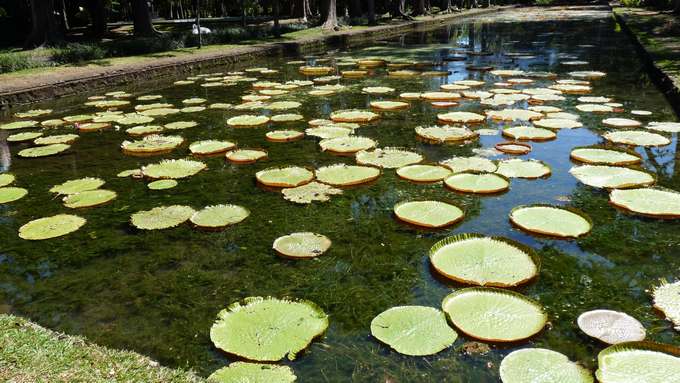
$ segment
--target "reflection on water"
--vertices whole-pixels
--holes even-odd
[[[9,169],[31,193],[21,201],[1,207],[0,294],[14,312],[64,332],[85,335],[97,343],[143,352],[170,366],[190,367],[205,375],[229,362],[229,358],[214,349],[207,334],[218,310],[240,298],[256,295],[293,296],[312,300],[329,312],[332,324],[326,336],[291,365],[302,381],[494,382],[501,358],[517,346],[550,347],[591,368],[601,345],[580,334],[573,321],[580,312],[599,307],[626,311],[643,322],[651,340],[680,344],[669,324],[652,311],[648,290],[658,279],[679,277],[678,223],[636,218],[619,213],[608,205],[606,193],[579,185],[569,173],[571,147],[601,143],[601,115],[579,113],[585,128],[560,131],[557,140],[535,144],[530,157],[548,162],[553,176],[536,181],[514,179],[509,193],[482,198],[455,194],[438,185],[414,185],[387,171],[371,186],[353,188],[323,204],[299,206],[285,202],[281,196],[255,187],[254,172],[273,165],[286,164],[316,167],[339,162],[352,163],[352,159],[320,153],[313,138],[281,145],[263,140],[266,129],[228,129],[224,121],[238,112],[209,110],[199,114],[169,116],[165,121],[195,119],[201,126],[180,132],[189,142],[209,138],[235,140],[241,147],[262,147],[269,151],[270,161],[238,167],[218,158],[205,159],[210,169],[166,191],[148,191],[143,182],[114,177],[120,171],[157,161],[123,156],[117,148],[126,137],[123,131],[83,134],[69,155],[11,162],[5,140],[0,147],[3,169]],[[372,97],[359,94],[362,86],[387,85],[401,92],[437,89],[440,84],[467,78],[500,81],[487,73],[466,71],[469,64],[563,73],[574,69],[560,64],[560,60],[588,60],[588,68],[607,72],[608,76],[595,82],[595,95],[612,96],[627,109],[647,109],[655,113],[641,121],[674,120],[670,106],[651,84],[625,35],[616,32],[608,13],[589,11],[570,19],[540,11],[517,11],[527,22],[509,22],[510,17],[481,17],[484,22],[453,24],[439,30],[408,35],[362,51],[342,52],[343,56],[369,55],[438,61],[436,68],[452,71],[447,78],[391,79],[384,76],[344,81],[352,92],[330,97],[293,96],[304,103],[301,112],[306,119],[325,118],[331,110],[367,106]],[[543,262],[539,279],[519,291],[542,302],[550,315],[550,327],[527,344],[494,348],[487,355],[463,355],[459,348],[470,339],[460,336],[453,348],[428,358],[412,358],[395,354],[369,337],[369,323],[374,316],[393,305],[419,304],[437,306],[453,286],[433,277],[427,258],[428,248],[439,239],[463,231],[510,237],[538,249]],[[89,221],[80,231],[63,238],[37,243],[18,240],[17,228],[31,219],[63,212],[63,206],[47,191],[52,185],[83,176],[101,176],[120,195],[112,204],[81,212]],[[173,203],[201,206],[228,202],[248,207],[253,214],[243,223],[221,233],[198,232],[186,227],[156,232],[137,232],[127,222],[131,213]],[[381,146],[412,147],[432,162],[490,147],[503,140],[500,135],[482,136],[478,142],[462,146],[435,146],[415,141],[414,127],[435,122],[438,110],[417,102],[408,112],[388,113],[379,123],[361,128],[358,133],[378,140]],[[506,219],[513,206],[534,203],[569,205],[585,211],[595,222],[593,233],[577,241],[561,241],[532,237],[513,228]],[[421,232],[395,222],[390,211],[396,202],[418,198],[450,200],[466,209],[466,220],[450,230]],[[334,240],[329,253],[313,261],[287,261],[276,257],[270,247],[276,237],[296,231],[316,231]],[[220,88],[172,87],[159,83],[155,89],[128,89],[136,94],[164,94],[164,101],[176,104],[191,96],[205,97],[211,102],[236,102],[249,85]],[[637,151],[644,156],[644,167],[657,173],[660,185],[680,189],[676,136],[669,147]],[[295,67],[274,59],[261,65],[282,69],[276,80],[300,79]],[[42,104],[58,108],[65,115],[87,112],[79,99]],[[467,49],[494,52],[492,56],[476,56],[467,62],[441,60]],[[555,104],[575,114],[576,96]],[[456,110],[482,111],[478,103],[463,103]],[[179,158],[187,154],[184,148],[166,157]],[[484,128],[499,129],[503,125],[489,122]],[[13,145],[9,147],[13,156],[23,146]],[[521,56],[507,56],[499,53],[516,52]],[[532,87],[548,84],[539,80]]]

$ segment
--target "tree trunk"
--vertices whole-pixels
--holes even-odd
[[[368,25],[376,25],[375,3],[375,0],[367,0],[366,2],[367,4]]]
[[[60,0],[58,4],[58,14],[59,12],[61,26],[64,33],[65,34],[69,31],[69,26],[67,14],[67,10],[65,0]]]
[[[145,37],[157,35],[159,33],[154,28],[152,22],[150,6],[150,2],[147,0],[132,0],[133,4],[133,13],[134,35],[137,36],[145,36]]]
[[[275,37],[280,37],[280,31],[279,12],[280,14],[279,8],[279,4],[280,0],[274,0],[273,3],[274,24],[273,31]]]
[[[352,18],[357,18],[361,17],[363,12],[362,13],[361,1],[359,0],[350,0],[349,3],[349,16]]]
[[[404,13],[405,7],[405,0],[392,0],[392,8],[391,13],[393,18],[401,17],[402,18],[408,20],[412,20],[412,17],[409,16]]]
[[[241,0],[240,5],[241,3],[241,23],[243,28],[245,28],[247,25],[246,15],[245,0]]]
[[[25,43],[25,48],[29,49],[41,46],[61,40],[63,36],[60,29],[55,15],[54,0],[31,0],[31,15],[32,29]]]
[[[322,29],[327,30],[335,30],[338,28],[336,0],[329,0],[328,3],[327,12],[326,16],[325,21],[322,26]]]
[[[90,13],[92,17],[92,21],[91,30],[92,35],[99,38],[104,36],[107,31],[107,17],[105,5],[105,0],[93,0],[89,2],[90,6]]]
[[[414,9],[413,15],[423,15],[426,13],[425,8],[425,0],[415,0]]]

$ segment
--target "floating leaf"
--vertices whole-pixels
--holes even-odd
[[[657,188],[642,188],[638,189],[630,189],[624,190],[616,189],[612,190],[609,197],[610,203],[631,212],[638,214],[655,218],[670,219],[675,219],[680,218],[680,195],[677,191]]]
[[[509,178],[519,178],[534,179],[549,176],[551,172],[550,168],[544,163],[542,161],[534,160],[511,159],[498,162],[498,168],[495,172]]]
[[[629,119],[623,118],[608,118],[601,121],[606,126],[618,128],[634,128],[642,126],[642,123],[636,120]]]
[[[334,186],[349,186],[361,184],[373,181],[380,176],[380,170],[376,168],[367,166],[362,166],[338,164],[318,168],[316,172],[317,181]]]
[[[440,274],[457,282],[485,286],[507,287],[516,286],[527,282],[535,277],[538,272],[537,256],[532,249],[519,243],[501,237],[488,237],[476,234],[460,234],[437,242],[430,250],[429,256],[431,264]]]
[[[342,190],[333,187],[328,185],[312,181],[304,185],[292,188],[283,188],[282,193],[285,200],[301,204],[308,204],[314,201],[324,202],[329,200],[331,195],[335,195],[342,194]]]
[[[163,206],[154,208],[150,210],[137,212],[131,215],[131,224],[138,229],[147,230],[157,230],[170,228],[178,226],[190,219],[195,212],[195,210],[190,207],[182,205],[172,205],[170,206]]]
[[[324,333],[328,326],[328,317],[318,306],[311,302],[284,299],[251,297],[239,302],[234,303],[219,313],[216,321],[211,328],[210,337],[216,347],[230,353],[250,360],[265,361],[278,361],[287,356],[289,360],[294,360],[297,353],[306,348],[313,339]]]
[[[437,117],[440,121],[447,123],[480,123],[485,121],[486,117],[482,115],[476,113],[468,112],[450,112],[443,114],[438,114]]]
[[[24,149],[18,152],[17,155],[21,157],[32,158],[42,157],[54,155],[61,153],[72,147],[67,144],[51,144],[53,145],[48,145],[30,148]]]
[[[273,249],[279,254],[285,257],[296,259],[305,258],[313,258],[321,255],[327,251],[331,245],[331,240],[324,235],[308,232],[302,232],[298,233],[294,233],[277,238],[273,244]]]
[[[452,175],[444,180],[445,185],[452,190],[465,193],[488,194],[498,193],[507,190],[511,184],[506,177],[496,174],[490,173],[460,172]]]
[[[201,210],[194,213],[190,218],[191,223],[200,228],[205,229],[221,229],[231,225],[237,224],[247,218],[251,214],[248,210],[238,205],[224,204],[218,205],[208,206]]]
[[[14,182],[16,178],[13,174],[5,173],[0,173],[0,187],[4,187],[9,185],[13,183]]]
[[[386,148],[382,149],[376,149],[371,151],[363,150],[356,153],[356,160],[359,165],[370,165],[388,169],[396,168],[421,162],[423,158],[420,154],[398,148]]]
[[[672,283],[668,283],[664,281],[661,285],[654,287],[653,291],[654,307],[663,312],[667,319],[671,321],[675,326],[676,330],[680,331],[680,281]]]
[[[70,180],[58,185],[56,185],[49,189],[50,192],[60,194],[66,195],[78,193],[86,191],[98,189],[100,187],[106,182],[99,178],[89,177],[78,179]]]
[[[416,135],[424,140],[438,142],[457,142],[475,139],[478,135],[478,134],[465,127],[454,127],[446,125],[444,126],[432,126],[424,127],[420,126],[415,128]]]
[[[223,153],[230,150],[235,148],[236,144],[228,141],[208,140],[193,142],[189,147],[189,149],[193,155],[210,155],[214,154]]]
[[[494,342],[512,342],[522,340],[530,337],[540,332],[547,322],[547,315],[538,303],[516,292],[486,287],[474,287],[457,290],[446,297],[442,304],[443,310],[457,329],[471,337],[485,341]]]
[[[544,118],[539,120],[533,121],[534,126],[539,127],[553,129],[572,129],[579,128],[583,126],[583,124],[577,121],[571,119],[559,118]]]
[[[432,307],[418,306],[397,306],[389,309],[381,313],[371,321],[371,334],[380,341],[388,345],[399,353],[412,356],[422,356],[435,354],[451,346],[457,338],[457,334],[448,324],[444,313]]]
[[[597,188],[629,188],[653,185],[656,179],[651,174],[646,172],[623,167],[599,165],[582,165],[580,166],[572,167],[569,172],[582,183]]]
[[[370,104],[371,108],[380,111],[390,111],[408,109],[411,105],[405,102],[395,101],[372,101]]]
[[[287,142],[294,141],[300,139],[304,137],[305,133],[294,130],[277,130],[273,131],[267,132],[265,136],[268,141],[275,142]]]
[[[512,209],[509,216],[511,222],[524,230],[534,233],[562,238],[575,238],[587,234],[592,228],[591,220],[582,213],[557,207],[544,205],[531,205],[529,206],[519,206]]]
[[[266,151],[253,149],[239,149],[228,152],[226,155],[226,157],[230,162],[242,164],[246,164],[253,163],[259,160],[266,159],[268,155]]]
[[[179,179],[192,176],[205,169],[206,165],[199,161],[181,159],[177,160],[164,160],[159,163],[147,165],[141,169],[144,176],[153,179]]]
[[[141,115],[150,117],[160,117],[178,113],[180,112],[180,109],[172,108],[157,108],[153,109],[150,109],[140,112]]]
[[[15,187],[0,187],[0,204],[12,202],[20,199],[24,197],[28,194],[28,190],[23,188]]]
[[[235,362],[212,373],[207,380],[210,383],[290,383],[295,382],[297,378],[292,369],[287,366],[281,366],[269,364],[263,364],[239,362]]]
[[[599,309],[585,312],[580,315],[577,320],[578,326],[585,334],[609,344],[615,344],[632,341],[643,341],[647,333],[639,321],[625,313],[616,311]]]
[[[122,118],[116,121],[118,124],[125,125],[139,125],[148,123],[154,121],[154,118],[150,116],[146,113],[142,115],[143,114],[136,114],[132,113],[134,114],[129,114]]]
[[[335,122],[367,123],[379,119],[380,115],[373,112],[362,110],[345,110],[341,111],[337,111],[330,114],[330,119]]]
[[[469,171],[482,172],[494,172],[498,169],[496,163],[486,158],[473,156],[474,157],[453,157],[449,159],[441,161],[440,164],[452,170],[453,173]]]
[[[607,347],[598,354],[598,369],[595,374],[599,383],[637,382],[652,383],[668,383],[677,381],[680,371],[680,350],[673,346],[648,342],[629,342]]]
[[[367,150],[376,146],[376,142],[368,137],[356,136],[349,136],[345,137],[340,137],[321,140],[319,144],[322,150],[338,154],[349,154],[358,152],[362,150]]]
[[[486,115],[492,119],[496,120],[507,121],[514,121],[519,120],[526,121],[535,120],[539,119],[543,117],[543,113],[535,112],[530,110],[522,109],[504,109],[502,110],[491,110],[486,112]]]
[[[16,122],[7,123],[0,125],[0,130],[11,130],[22,129],[31,127],[35,127],[39,125],[39,121],[14,121]]]
[[[616,131],[607,133],[602,136],[610,142],[621,144],[636,146],[650,147],[667,145],[671,143],[669,139],[661,135],[654,133],[638,130],[634,130],[630,131]]]
[[[180,130],[189,128],[194,127],[198,125],[198,123],[194,121],[177,121],[175,122],[169,123],[164,125],[165,128],[171,130]]]
[[[671,133],[680,133],[680,122],[650,122],[646,127],[647,129],[664,132]]]
[[[53,238],[65,235],[76,231],[86,223],[86,219],[74,215],[60,214],[58,215],[42,218],[31,221],[19,228],[19,237],[28,240],[41,240]]]
[[[453,101],[458,100],[462,97],[459,93],[453,92],[445,92],[433,91],[431,92],[425,92],[420,94],[420,98],[431,101]]]
[[[331,125],[327,125],[325,126],[315,127],[306,129],[305,132],[306,135],[316,137],[323,139],[328,139],[332,138],[345,137],[351,135],[354,131],[351,129],[346,127]]]
[[[7,142],[19,142],[30,141],[43,135],[43,133],[41,132],[21,132],[23,133],[18,133],[10,135],[7,138]]]
[[[152,134],[157,134],[162,132],[165,128],[159,125],[143,125],[127,129],[125,132],[132,136],[144,136]]]
[[[96,190],[92,190],[69,194],[63,199],[64,205],[69,208],[82,208],[99,206],[111,201],[117,197],[117,193],[109,190],[98,189]]]
[[[227,120],[227,125],[234,127],[246,127],[263,125],[269,123],[269,117],[265,116],[245,115],[233,117]]]
[[[528,348],[514,351],[507,355],[502,361],[500,365],[500,376],[503,383],[522,383],[533,382],[537,383],[541,382],[550,383],[548,382],[591,383],[594,381],[590,372],[579,365],[569,360],[565,355],[551,350],[538,348]]]
[[[262,170],[256,173],[256,178],[259,183],[266,186],[275,187],[287,187],[285,188],[296,187],[311,182],[314,178],[314,172],[304,168],[295,166],[289,166],[285,167],[278,167]]]
[[[451,170],[443,166],[431,165],[417,165],[409,165],[398,168],[396,172],[398,176],[409,181],[426,183],[442,181],[451,174]]]
[[[179,184],[176,180],[170,179],[162,179],[155,181],[151,182],[147,185],[148,189],[153,190],[163,190],[170,189],[175,187]]]
[[[418,226],[430,228],[440,228],[452,225],[463,219],[464,213],[460,208],[454,205],[438,201],[411,201],[400,203],[394,206],[394,212],[398,219],[411,224]]]
[[[271,121],[274,122],[291,122],[303,120],[304,118],[302,115],[298,114],[277,114],[279,115],[275,115],[271,116]]]
[[[392,93],[396,90],[394,88],[377,86],[379,87],[366,87],[362,88],[362,92],[364,93],[371,94],[377,94],[375,95],[383,94]]]
[[[594,165],[608,165],[621,166],[637,164],[641,162],[641,158],[636,154],[616,150],[600,148],[576,148],[571,151],[570,156],[573,159],[577,161]]]
[[[70,144],[77,140],[80,137],[76,134],[65,134],[61,135],[57,135],[45,136],[37,138],[33,142],[37,145],[45,145],[66,144]]]
[[[168,153],[175,149],[184,143],[184,138],[180,136],[148,135],[139,140],[135,141],[124,141],[120,146],[124,154],[131,155],[142,156],[163,154]]]
[[[503,129],[502,134],[507,137],[517,140],[546,141],[554,139],[558,136],[552,131],[547,129],[528,126],[516,126],[512,127]]]

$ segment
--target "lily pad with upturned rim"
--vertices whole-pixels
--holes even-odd
[[[195,210],[190,207],[182,205],[173,205],[169,206],[163,206],[144,211],[139,211],[131,215],[131,224],[138,229],[145,230],[157,230],[170,228],[178,226],[190,219],[195,212]]]
[[[247,164],[254,163],[260,160],[265,159],[269,156],[266,151],[257,149],[238,149],[227,152],[225,155],[226,159],[233,163],[243,164]]]
[[[541,161],[537,160],[508,159],[508,160],[499,161],[496,173],[509,178],[518,178],[535,179],[549,176],[551,173],[551,168]]]
[[[593,165],[604,165],[621,166],[632,165],[640,163],[642,160],[637,153],[615,150],[607,148],[589,147],[581,147],[579,148],[574,148],[570,154],[571,159],[581,162]]]
[[[440,161],[440,164],[450,169],[455,173],[468,171],[483,172],[495,172],[497,169],[497,165],[493,161],[483,157],[474,156],[470,157],[453,157],[449,159]]]
[[[352,154],[363,150],[367,150],[376,147],[376,142],[372,139],[367,137],[357,136],[347,136],[345,137],[341,137],[325,139],[319,142],[319,145],[323,151],[327,151],[331,153],[340,154]]]
[[[276,187],[287,188],[296,187],[311,182],[314,178],[314,172],[305,168],[296,166],[287,166],[283,167],[277,167],[265,169],[257,172],[255,176],[258,182],[263,185],[271,187]]]
[[[330,118],[332,121],[337,122],[365,123],[368,123],[376,120],[380,118],[379,114],[370,111],[362,110],[343,110],[331,113]]]
[[[631,130],[629,131],[615,131],[604,134],[603,137],[607,140],[614,143],[635,146],[650,147],[670,145],[671,140],[659,134],[638,130]]]
[[[205,169],[207,167],[203,162],[183,159],[179,159],[177,160],[164,160],[158,163],[152,164],[142,167],[142,172],[145,177],[153,179],[179,179],[189,177],[194,175]]]
[[[62,214],[37,219],[29,222],[19,228],[19,237],[26,240],[42,240],[49,239],[69,234],[76,231],[86,223],[86,219],[74,215]]]
[[[463,172],[455,173],[445,179],[444,184],[452,190],[464,193],[489,194],[500,193],[510,188],[510,182],[507,177],[493,173],[489,173],[469,172]]]
[[[239,362],[234,362],[225,367],[221,368],[213,373],[208,377],[207,382],[212,383],[291,383],[295,382],[297,378],[292,369],[287,366],[281,366],[270,364],[266,364]]]
[[[23,133],[18,133],[7,136],[6,140],[7,140],[8,143],[21,142],[30,141],[42,136],[44,134],[41,132],[21,132]]]
[[[633,213],[654,218],[667,219],[676,219],[680,218],[680,193],[674,190],[659,188],[641,188],[637,189],[625,189],[627,190],[616,189],[612,190],[609,196],[610,203],[617,207]]]
[[[414,152],[399,148],[380,148],[369,151],[365,150],[357,152],[355,156],[358,165],[369,165],[388,169],[392,169],[414,164],[421,162],[424,159],[422,155]]]
[[[394,211],[395,215],[398,219],[407,223],[421,227],[430,228],[440,228],[449,226],[458,222],[464,218],[464,214],[463,210],[456,206],[451,204],[439,201],[408,201],[399,203],[394,206]]]
[[[331,195],[338,195],[343,193],[342,190],[319,182],[313,181],[304,185],[292,188],[286,188],[282,189],[282,194],[285,200],[301,204],[308,204],[314,201],[324,202],[329,200]]]
[[[380,170],[374,167],[354,165],[336,164],[318,168],[316,171],[317,180],[323,183],[334,186],[351,186],[370,182],[376,179],[381,175]]]
[[[20,157],[30,158],[34,158],[50,156],[58,154],[63,152],[69,149],[72,145],[64,144],[51,144],[53,145],[48,145],[29,148],[21,150],[16,154]]]
[[[465,127],[459,127],[444,125],[446,126],[420,126],[415,128],[416,135],[425,140],[435,142],[458,142],[475,139],[479,134]]]
[[[592,221],[583,213],[554,206],[546,205],[526,205],[516,207],[511,210],[509,217],[511,222],[526,231],[533,233],[560,238],[576,238],[587,234],[592,228]]]
[[[7,173],[0,173],[0,187],[4,187],[9,185],[13,183],[16,179],[16,178],[13,174]]]
[[[281,256],[294,259],[300,259],[313,258],[321,255],[327,251],[331,245],[331,240],[323,235],[310,232],[294,233],[277,238],[272,245],[273,249]]]
[[[642,171],[623,167],[599,165],[579,165],[571,168],[569,171],[578,181],[586,185],[597,188],[615,189],[633,188],[653,185],[656,181],[652,174]]]
[[[680,281],[670,283],[663,281],[659,286],[655,286],[652,293],[654,307],[663,313],[667,319],[671,321],[675,326],[676,330],[680,331]]]
[[[227,120],[227,125],[234,127],[251,127],[258,126],[266,124],[270,121],[269,117],[260,115],[261,116],[249,115],[242,115],[240,116],[232,117]]]
[[[640,341],[644,340],[646,333],[645,329],[639,321],[625,313],[611,310],[598,309],[585,312],[579,315],[577,322],[578,326],[586,335],[602,341],[609,344],[615,344],[633,341]]]
[[[34,140],[34,144],[39,145],[45,145],[66,144],[70,144],[76,141],[80,136],[76,134],[63,134],[61,135],[55,135],[45,136],[39,137]]]
[[[636,382],[655,383],[664,383],[677,382],[680,372],[680,349],[674,346],[649,342],[627,342],[607,347],[598,354],[598,368],[595,374],[599,383],[607,383]]]
[[[443,166],[435,165],[427,165],[415,164],[413,165],[409,165],[398,168],[396,172],[399,177],[410,181],[424,183],[428,183],[442,181],[452,173],[451,170]]]
[[[305,136],[305,133],[299,131],[293,130],[277,130],[271,131],[265,134],[266,139],[271,142],[288,142],[295,141],[301,139]]]
[[[558,352],[546,349],[538,348],[527,348],[514,351],[507,355],[502,361],[500,365],[500,377],[503,383],[527,383],[531,382],[538,383],[590,383],[594,382],[591,372],[576,363],[572,362],[564,355]]]
[[[224,153],[236,147],[235,143],[229,141],[209,140],[205,140],[201,141],[197,141],[188,146],[192,154],[197,155],[210,155],[215,154]]]

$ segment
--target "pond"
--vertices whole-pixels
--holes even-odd
[[[672,324],[652,308],[651,290],[662,279],[673,281],[680,276],[679,222],[628,215],[610,205],[607,191],[580,184],[568,171],[577,164],[569,159],[573,147],[604,144],[602,118],[625,117],[644,122],[677,120],[670,105],[649,79],[627,36],[621,32],[607,11],[567,12],[519,11],[464,20],[433,31],[423,31],[318,58],[269,59],[256,65],[279,70],[272,74],[248,72],[246,76],[271,81],[305,80],[291,60],[304,60],[309,65],[329,65],[363,57],[435,62],[425,70],[450,71],[445,77],[393,78],[382,67],[366,78],[334,80],[348,87],[334,95],[312,96],[304,86],[273,99],[302,102],[297,110],[280,112],[215,109],[157,117],[153,124],[195,120],[199,126],[170,132],[190,142],[208,139],[229,140],[244,148],[264,148],[269,159],[246,165],[229,163],[223,155],[198,159],[209,168],[167,190],[148,190],[146,181],[116,174],[169,158],[184,158],[190,155],[186,145],[161,156],[139,157],[125,155],[119,150],[129,126],[81,134],[70,150],[56,156],[23,159],[16,154],[30,144],[5,143],[8,133],[2,132],[2,169],[17,176],[15,185],[29,190],[27,197],[0,206],[0,294],[4,311],[24,316],[52,329],[85,336],[98,344],[145,353],[168,366],[191,368],[204,377],[236,359],[214,348],[208,332],[220,309],[248,296],[296,297],[316,302],[329,316],[329,330],[294,361],[284,361],[303,382],[497,382],[499,362],[512,350],[537,346],[558,351],[594,371],[598,353],[605,345],[581,333],[574,321],[584,311],[601,308],[623,311],[637,318],[646,327],[648,340],[680,346]],[[599,114],[578,111],[578,94],[564,94],[565,100],[544,103],[578,115],[583,128],[555,130],[557,139],[531,143],[533,151],[521,157],[488,151],[505,139],[498,130],[527,122],[502,123],[489,119],[472,130],[487,129],[478,139],[459,144],[435,144],[416,140],[415,127],[437,124],[437,115],[449,111],[479,112],[507,108],[481,105],[479,100],[465,99],[447,110],[432,107],[428,101],[412,101],[408,110],[381,113],[381,120],[360,126],[354,133],[377,140],[379,147],[404,147],[422,154],[430,164],[458,156],[485,155],[496,161],[513,157],[542,160],[550,166],[551,176],[537,179],[512,178],[508,193],[487,195],[455,193],[439,183],[417,184],[399,178],[393,169],[385,169],[375,182],[346,189],[326,202],[301,205],[284,200],[280,192],[257,186],[254,173],[273,166],[292,165],[315,168],[338,163],[355,164],[355,158],[322,152],[315,137],[283,143],[265,141],[265,132],[280,128],[307,129],[306,121],[237,129],[226,125],[228,118],[243,114],[300,113],[307,120],[327,118],[331,112],[351,108],[367,109],[375,99],[398,99],[398,93],[436,91],[442,85],[465,79],[482,80],[487,91],[508,79],[469,66],[557,73],[560,80],[576,69],[607,72],[604,78],[592,80],[592,96],[606,96],[621,104],[624,112]],[[370,322],[377,314],[397,305],[421,305],[439,308],[445,296],[464,285],[446,281],[431,268],[428,253],[435,242],[462,232],[506,237],[536,249],[541,263],[539,277],[514,290],[541,303],[550,318],[546,329],[529,340],[507,345],[492,344],[489,352],[470,352],[473,339],[460,334],[453,346],[433,356],[411,357],[399,354],[370,336]],[[132,213],[168,205],[187,205],[196,209],[226,203],[244,206],[251,214],[242,222],[219,232],[197,231],[187,223],[167,230],[137,230],[129,224]],[[593,220],[592,232],[577,239],[565,240],[532,235],[510,224],[508,214],[516,206],[541,203],[577,208]],[[250,81],[222,87],[201,87],[202,78],[192,85],[173,85],[173,81],[106,90],[131,92],[133,106],[137,96],[162,94],[160,102],[182,107],[182,100],[198,96],[210,103],[240,103],[240,97],[253,89]],[[451,202],[466,211],[463,221],[441,230],[423,230],[398,222],[392,211],[397,202],[425,199]],[[95,208],[70,210],[49,190],[52,186],[83,177],[98,177],[119,196],[110,203]],[[663,134],[673,142],[662,147],[636,148],[644,169],[655,174],[659,185],[680,191],[680,160],[676,134]],[[312,260],[287,260],[276,255],[271,244],[281,235],[308,231],[322,234],[333,240],[329,252]],[[73,234],[42,241],[24,241],[16,235],[20,227],[31,220],[63,213],[86,217],[87,223]],[[89,95],[30,106],[55,110],[40,120],[95,112],[94,107],[84,105]],[[503,89],[541,88],[555,84],[555,78],[533,77],[532,84],[517,84]],[[393,87],[397,94],[385,96],[364,94],[361,89],[372,86]],[[73,133],[73,126],[49,129],[49,134]],[[631,116],[630,110],[651,110],[650,116]],[[530,106],[525,99],[512,107],[526,109]],[[564,65],[575,60],[587,61],[587,65]],[[451,56],[464,56],[463,61],[442,60]],[[464,54],[468,51],[493,53],[489,55]],[[217,68],[206,73],[238,70]]]

